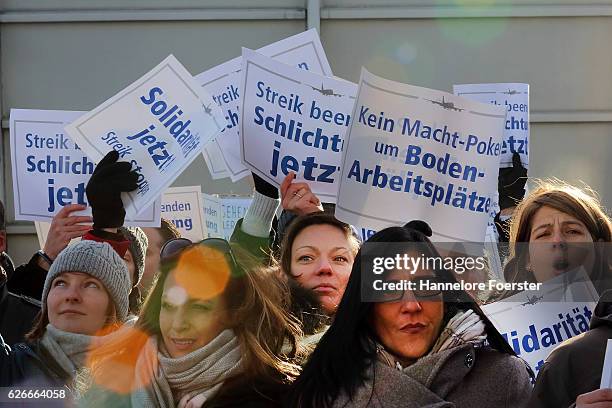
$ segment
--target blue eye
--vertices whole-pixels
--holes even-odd
[[[298,261],[302,261],[306,262],[310,261],[314,259],[312,256],[308,255],[303,255],[298,258]]]

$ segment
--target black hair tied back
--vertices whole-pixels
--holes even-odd
[[[415,230],[423,234],[428,237],[432,237],[432,230],[430,226],[424,221],[420,220],[412,220],[404,225],[404,228]]]

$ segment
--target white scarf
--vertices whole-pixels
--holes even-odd
[[[480,316],[470,309],[463,311],[458,311],[449,321],[438,337],[432,348],[426,355],[432,355],[438,353],[469,343],[479,346],[483,344],[487,337],[485,326]],[[405,369],[399,361],[381,345],[377,343],[377,352],[379,360],[384,363],[401,371]]]
[[[222,332],[207,345],[184,356],[177,358],[170,358],[162,343],[155,337],[149,339],[139,357],[136,363],[136,383],[137,391],[132,394],[132,406],[136,408],[143,407],[151,407],[170,408],[176,405],[181,408],[190,403],[191,407],[200,408],[216,394],[226,380],[242,372],[242,362],[240,346],[237,338],[232,330],[228,329]]]

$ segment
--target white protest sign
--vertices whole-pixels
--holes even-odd
[[[612,339],[609,339],[607,344],[602,372],[602,376],[600,386],[601,389],[608,388],[612,388]]]
[[[228,196],[221,196],[221,201],[223,213],[222,215],[223,223],[223,234],[225,238],[229,240],[233,232],[235,226],[239,219],[244,217],[252,201],[252,197]]]
[[[335,211],[336,217],[347,223],[377,230],[416,219],[428,222],[434,233],[433,240],[483,242],[489,214],[490,196],[497,187],[498,171],[504,115],[503,108],[476,102],[439,91],[390,81],[376,76],[362,68],[359,90],[350,128],[346,138],[338,200]]]
[[[552,350],[563,341],[580,334],[588,330],[590,320],[598,299],[598,295],[585,273],[581,271],[576,277],[571,284],[564,284],[565,277],[561,275],[543,284],[541,290],[522,292],[500,301],[482,307],[484,312],[518,355],[527,361],[537,374]]]
[[[231,175],[223,158],[223,152],[222,152],[218,142],[216,142],[216,137],[211,142],[207,144],[202,153],[212,178],[217,179],[228,177]]]
[[[512,167],[512,155],[516,152],[520,154],[522,163],[525,168],[529,168],[529,137],[530,133],[529,110],[529,85],[522,83],[493,83],[489,84],[471,84],[453,85],[453,94],[477,101],[502,106],[507,110],[501,154],[500,167]]]
[[[278,187],[289,172],[294,171],[298,180],[308,182],[311,189],[323,202],[336,202],[339,174],[344,137],[349,124],[357,86],[349,82],[326,77],[283,64],[243,48],[242,116],[240,136],[243,161],[253,172]]]
[[[203,193],[202,195],[203,201],[203,208],[206,230],[205,238],[224,238],[223,221],[223,212],[222,199],[215,195]]]
[[[172,187],[167,189],[162,196],[161,201],[161,207],[162,217],[173,223],[176,228],[180,231],[182,237],[188,238],[193,242],[197,242],[205,238],[206,227],[204,223],[201,186],[186,186],[184,187]]]
[[[251,173],[242,163],[239,146],[240,96],[239,90],[241,82],[241,56],[233,59],[210,69],[196,76],[196,80],[211,94],[224,113],[227,121],[227,126],[203,152],[206,161],[213,178],[220,178],[228,174],[235,181]],[[280,62],[322,75],[331,76],[332,71],[316,30],[312,29],[287,38],[258,49],[257,52]],[[226,168],[228,173],[224,172]]]
[[[80,117],[65,128],[68,134],[91,159],[100,160],[111,147],[119,152],[121,160],[131,161],[133,167],[139,174],[137,191],[121,195],[128,214],[136,214],[151,204],[182,172],[200,153],[203,148],[225,125],[221,110],[174,56],[170,55],[157,66],[135,82],[93,110]]]
[[[88,181],[95,168],[95,164],[64,132],[64,126],[86,113],[79,111],[67,111],[12,109],[10,117],[10,142],[15,214],[17,220],[41,221],[49,223],[62,207],[69,204],[79,204],[88,205],[85,189]],[[134,217],[127,216],[125,224],[129,226],[141,226],[158,227],[160,223],[160,200],[156,199],[152,205]],[[72,215],[91,215],[91,207],[86,210]]]

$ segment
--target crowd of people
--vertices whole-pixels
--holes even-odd
[[[7,252],[3,206],[0,210],[0,390],[54,389],[63,391],[45,402],[52,406],[115,407],[437,407],[612,407],[612,389],[599,389],[607,340],[612,338],[612,262],[605,245],[612,241],[612,221],[592,191],[557,181],[544,182],[525,196],[526,171],[516,159],[513,167],[500,171],[499,188],[501,211],[495,219],[501,240],[510,240],[503,273],[507,282],[544,282],[581,266],[601,296],[587,332],[557,346],[537,375],[515,352],[481,308],[483,300],[466,291],[403,290],[377,302],[362,299],[363,276],[374,267],[363,246],[383,243],[381,256],[422,251],[431,257],[442,257],[426,222],[418,220],[380,230],[363,243],[355,228],[334,218],[332,206],[321,202],[308,185],[289,173],[279,189],[253,174],[255,189],[252,204],[228,241],[214,237],[191,243],[164,219],[160,228],[125,228],[121,193],[136,189],[136,173],[112,150],[96,167],[86,189],[93,216],[74,215],[85,207],[69,204],[55,215],[46,243],[26,264],[15,267]],[[412,274],[392,268],[380,276],[390,281],[424,279],[456,284],[458,275],[445,267],[422,267]],[[484,302],[498,301],[514,293],[499,293]]]

